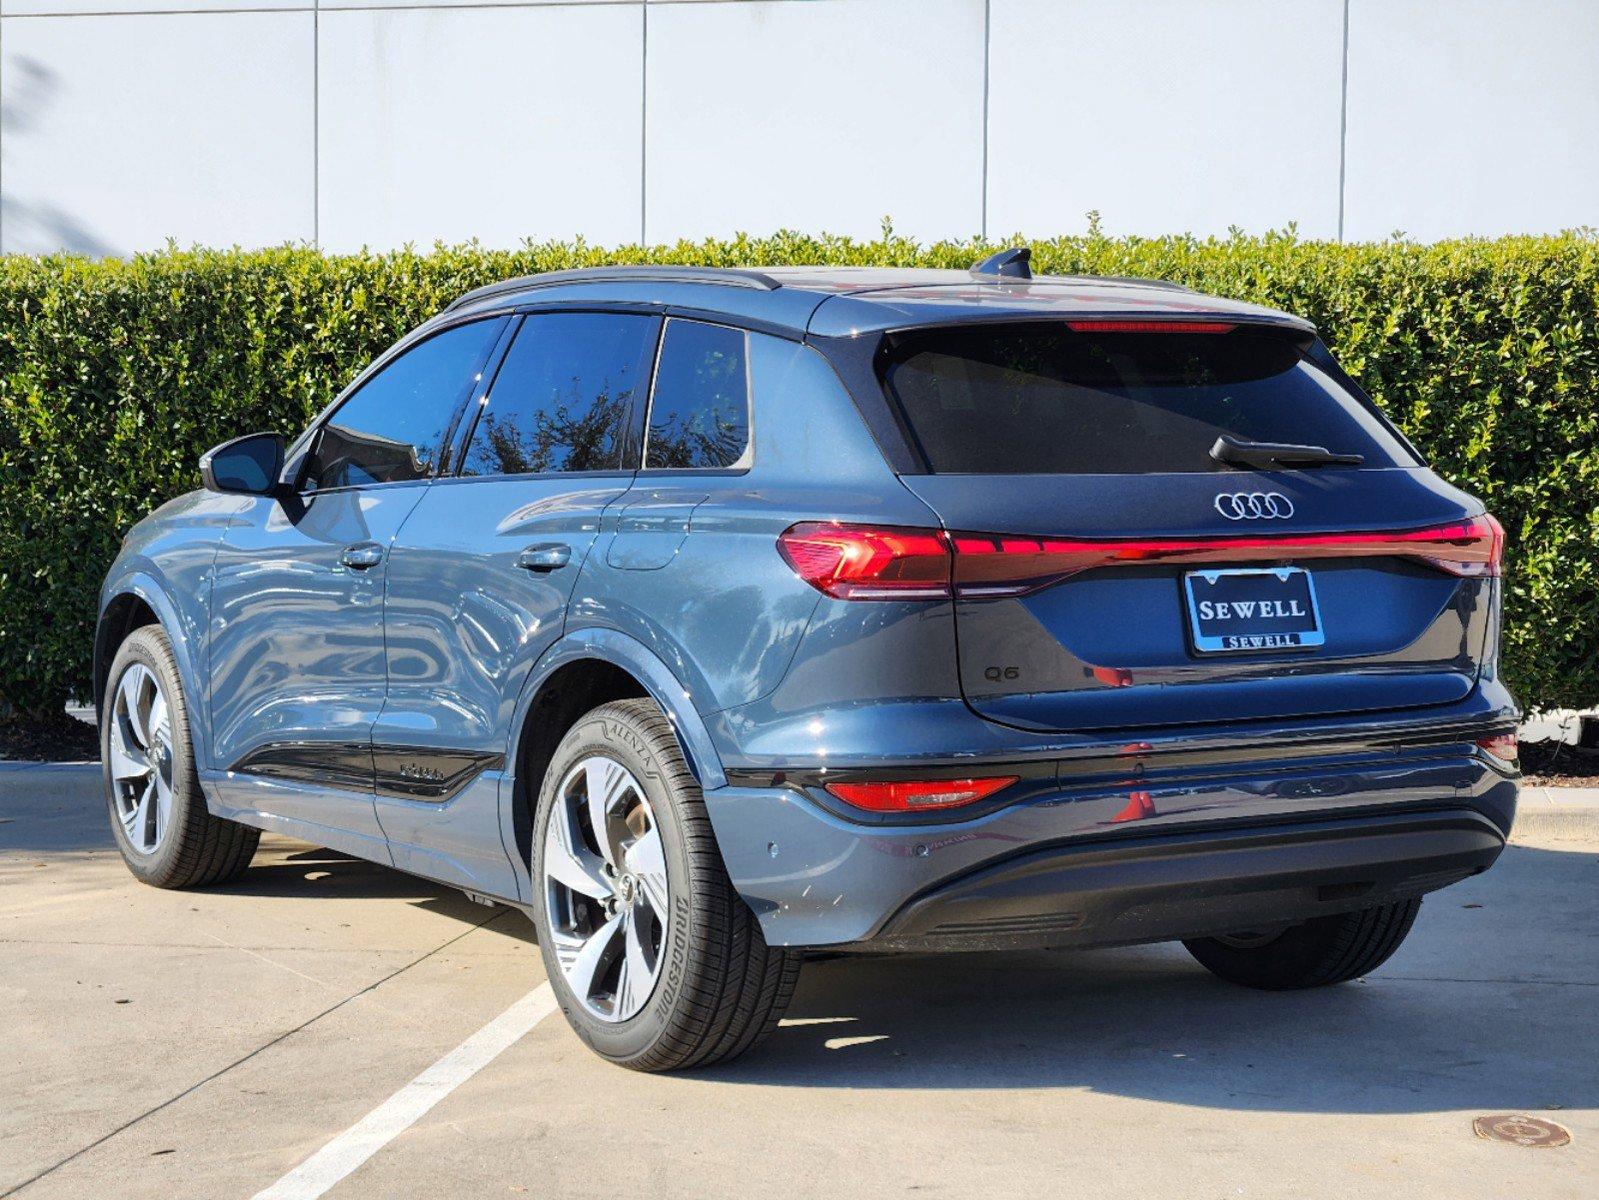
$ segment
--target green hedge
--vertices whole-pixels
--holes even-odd
[[[0,698],[22,712],[51,710],[88,690],[97,590],[125,529],[161,501],[197,485],[196,457],[208,446],[242,432],[273,428],[292,434],[372,356],[463,290],[506,276],[580,265],[644,261],[710,264],[834,263],[965,266],[991,248],[968,242],[923,246],[888,233],[874,242],[793,235],[608,251],[577,244],[546,244],[503,253],[470,247],[338,257],[292,248],[253,252],[173,251],[113,262],[66,257],[0,259]],[[1114,240],[1094,234],[1033,243],[1037,271],[1152,276],[1297,312],[1316,322],[1348,369],[1424,449],[1442,475],[1485,498],[1509,530],[1505,672],[1528,706],[1587,706],[1599,701],[1599,244],[1592,236],[1350,245],[1302,242],[1289,235]]]

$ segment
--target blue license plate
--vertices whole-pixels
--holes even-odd
[[[1263,651],[1317,647],[1325,643],[1311,575],[1304,568],[1287,568],[1204,570],[1187,572],[1184,579],[1191,634],[1195,649],[1202,653]]]

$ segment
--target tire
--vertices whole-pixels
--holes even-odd
[[[185,697],[170,642],[161,627],[152,624],[135,630],[120,646],[111,666],[100,716],[102,771],[113,836],[129,869],[143,884],[170,889],[204,886],[234,880],[247,868],[259,840],[259,830],[213,816],[208,810],[196,773]]]
[[[699,786],[687,767],[674,731],[656,703],[631,699],[606,704],[581,717],[560,741],[543,781],[534,815],[531,856],[536,930],[546,970],[561,1008],[578,1036],[599,1055],[629,1069],[659,1072],[726,1062],[757,1046],[775,1028],[792,995],[802,962],[800,953],[766,946],[756,919],[727,877]],[[602,822],[607,832],[604,844],[594,831]]]
[[[1264,990],[1295,990],[1342,983],[1366,974],[1383,964],[1397,949],[1411,929],[1421,904],[1420,897],[1361,910],[1316,918],[1269,936],[1241,934],[1234,937],[1193,939],[1183,942],[1189,953],[1216,976],[1233,983]]]

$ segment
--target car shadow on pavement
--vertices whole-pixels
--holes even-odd
[[[472,902],[458,889],[335,851],[268,835],[247,872],[234,883],[204,889],[212,894],[317,900],[325,898],[397,900],[476,926],[494,917],[494,909]],[[58,861],[117,853],[100,787],[100,765],[88,764],[0,764],[0,851]],[[495,930],[526,942],[534,942],[532,922],[503,908],[507,918],[495,921]]]
[[[114,849],[105,800],[100,789],[100,767],[98,763],[30,763],[0,762],[0,851],[58,854]]]
[[[1394,958],[1367,978],[1339,987],[1292,993],[1255,992],[1221,983],[1173,945],[1094,951],[884,957],[838,956],[808,963],[786,1020],[763,1049],[696,1078],[790,1088],[945,1089],[1067,1088],[1209,1108],[1320,1112],[1539,1111],[1599,1104],[1599,1020],[1599,925],[1591,912],[1599,887],[1599,854],[1576,842],[1563,849],[1512,845],[1488,874],[1429,897],[1410,937]],[[518,913],[484,908],[452,888],[332,851],[273,838],[241,880],[214,891],[244,896],[397,900],[533,942],[533,925]],[[0,850],[43,857],[115,854],[93,765],[0,773]]]
[[[1511,846],[1494,872],[1429,898],[1408,941],[1388,963],[1366,978],[1336,987],[1284,994],[1252,991],[1215,980],[1175,944],[1082,952],[1031,952],[876,958],[842,956],[808,964],[786,1019],[762,1051],[702,1074],[706,1079],[771,1086],[864,1089],[946,1089],[1067,1088],[1212,1108],[1314,1112],[1517,1111],[1590,1107],[1599,1102],[1599,1024],[1592,1016],[1599,993],[1599,931],[1589,910],[1599,887],[1599,854]]]
[[[536,943],[532,922],[503,905],[487,906],[470,900],[459,889],[335,851],[310,847],[263,861],[259,856],[240,880],[206,890],[219,894],[288,898],[394,899],[474,926],[486,924],[499,910],[506,918],[495,922],[495,931],[529,943]]]

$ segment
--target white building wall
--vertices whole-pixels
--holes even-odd
[[[1599,220],[1599,0],[561,0],[0,0],[0,251],[125,253],[166,243],[255,246],[302,240],[338,250],[477,238],[489,246],[580,235],[600,244],[792,229],[871,235],[886,216],[920,239],[1080,232],[1094,209],[1110,233],[1265,231],[1295,222],[1303,236],[1362,238],[1553,231]]]

